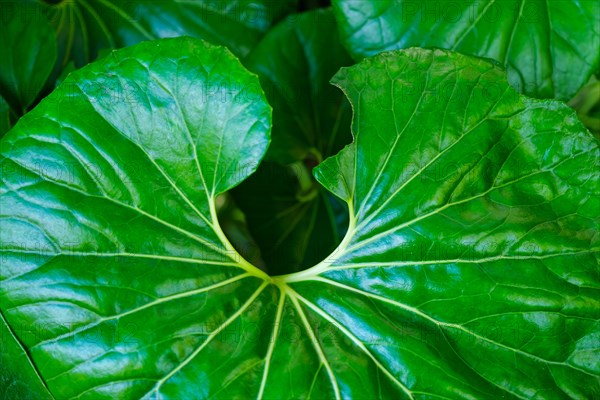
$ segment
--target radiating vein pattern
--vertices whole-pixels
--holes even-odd
[[[359,344],[359,350],[399,381],[398,396],[426,396],[435,385],[435,394],[448,398],[509,396],[517,398],[551,397],[555,394],[584,399],[597,392],[600,369],[589,343],[597,340],[600,314],[599,243],[600,153],[598,145],[581,127],[575,116],[562,105],[523,98],[507,85],[499,68],[485,61],[465,63],[454,52],[413,50],[385,53],[339,72],[333,80],[348,96],[354,107],[354,144],[317,168],[317,178],[354,206],[352,229],[335,253],[314,268],[285,278],[309,310],[332,325],[338,333]]]
[[[108,393],[121,399],[168,393],[189,371],[216,356],[203,357],[256,335],[247,329],[259,310],[269,314],[277,291],[265,282],[266,275],[240,258],[225,238],[216,220],[214,198],[249,176],[267,149],[271,113],[255,77],[248,73],[228,50],[187,38],[145,44],[108,56],[104,61],[80,70],[62,86],[69,92],[54,92],[2,141],[2,235],[0,287],[3,314],[29,352],[46,385],[57,398],[96,398]],[[261,368],[267,351],[259,342],[255,348],[246,345],[231,353],[231,361],[253,355],[254,361],[230,377],[231,383],[242,382]],[[207,89],[217,85],[227,97]],[[274,323],[266,316],[261,323]],[[142,360],[154,359],[153,366]]]
[[[270,110],[257,82],[228,51],[194,39],[184,38],[146,43],[117,52],[71,75],[64,85],[19,122],[1,141],[0,326],[27,377],[59,399],[329,399],[594,399],[600,392],[600,235],[599,145],[564,104],[525,98],[509,87],[502,71],[492,63],[448,51],[415,49],[385,53],[340,71],[333,80],[352,102],[354,143],[315,168],[316,179],[348,205],[350,222],[347,236],[328,258],[308,270],[271,278],[235,253],[217,222],[215,196],[234,187],[254,171],[267,150],[271,125]]]

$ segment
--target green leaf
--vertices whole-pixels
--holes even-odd
[[[55,34],[49,22],[44,18],[26,18],[27,15],[35,15],[35,7],[20,5],[19,13],[11,18],[2,18],[7,20],[0,23],[0,70],[0,94],[18,115],[22,115],[36,99],[44,87],[57,59],[57,46]]]
[[[345,231],[345,219],[338,225],[335,210],[339,210],[344,217],[348,211],[322,189],[312,177],[311,169],[325,158],[336,153],[346,144],[351,142],[350,124],[351,116],[350,106],[341,92],[328,83],[341,66],[351,65],[352,61],[340,43],[334,18],[330,8],[289,16],[268,33],[246,60],[245,65],[258,74],[269,101],[273,108],[273,128],[272,143],[266,156],[271,162],[262,165],[257,173],[233,192],[239,206],[247,216],[249,229],[261,248],[263,257],[271,274],[290,273],[313,265],[321,260],[335,248]]]
[[[345,98],[328,82],[341,67],[351,65],[352,61],[342,46],[337,35],[337,26],[330,9],[323,9],[289,16],[269,32],[249,56],[244,64],[252,71],[258,74],[269,101],[273,108],[274,131],[271,146],[267,156],[269,160],[284,164],[290,164],[304,159],[316,150],[320,156],[335,154],[350,141],[348,137],[350,108]]]
[[[332,0],[344,43],[356,59],[367,57],[386,50],[416,47],[438,47],[494,59],[506,66],[510,83],[521,92],[539,98],[571,99],[597,69],[600,63],[600,3],[595,0],[565,0],[557,1],[535,0],[490,0],[477,2],[445,0],[434,1],[394,0]]]
[[[216,223],[215,197],[239,183],[256,168],[269,143],[270,109],[260,89],[258,79],[247,72],[229,51],[187,37],[143,44],[119,51],[70,75],[61,86],[15,126],[2,140],[2,260],[0,292],[2,312],[26,347],[50,389],[58,399],[86,393],[83,398],[114,395],[136,398],[151,390],[153,376],[164,376],[183,368],[194,347],[239,301],[246,302],[245,293],[256,288],[263,280],[245,277],[266,275],[243,260],[239,260]],[[153,361],[154,373],[148,361],[157,354],[151,345],[137,355],[126,350],[147,345],[138,339],[141,334],[161,348],[167,343],[175,353]],[[37,336],[26,335],[27,326],[45,326]],[[47,287],[35,293],[28,290],[39,284]],[[92,371],[103,363],[107,368],[97,374]],[[138,357],[148,358],[136,367]],[[167,341],[165,329],[174,335]],[[210,285],[215,291],[198,288]],[[229,291],[239,285],[240,293]],[[82,339],[89,347],[80,347]],[[221,292],[222,296],[205,296]]]
[[[419,398],[430,395],[445,398],[592,398],[600,394],[600,359],[597,344],[600,337],[600,272],[598,263],[600,216],[600,147],[564,103],[523,98],[508,86],[499,68],[488,62],[446,51],[409,50],[385,53],[338,73],[333,81],[347,94],[354,108],[354,143],[316,169],[317,180],[349,203],[352,214],[349,232],[337,252],[319,266],[289,278],[307,308],[321,323],[339,325],[338,331],[373,358],[372,373],[379,369],[398,393]]]
[[[267,148],[270,111],[261,95],[243,96],[239,88],[256,87],[256,81],[225,51],[187,38],[140,44],[69,75],[63,86],[23,119],[2,140],[2,209],[4,213],[0,294],[0,309],[56,398],[258,398],[389,399],[414,398],[593,398],[600,394],[598,344],[600,335],[599,218],[599,145],[565,104],[522,97],[509,87],[501,69],[486,61],[446,51],[413,50],[385,53],[339,72],[334,79],[353,103],[355,142],[316,168],[318,180],[350,205],[350,230],[335,253],[309,270],[270,278],[237,256],[221,233],[214,210],[215,196],[248,176],[244,163],[258,163]],[[225,82],[227,97],[202,97],[206,82]],[[44,325],[43,335],[31,339],[19,328],[35,322]],[[126,88],[133,90],[125,102],[115,96]],[[223,168],[232,165],[238,173],[230,177]],[[450,85],[446,98],[439,85]]]

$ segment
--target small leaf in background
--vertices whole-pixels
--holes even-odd
[[[331,253],[345,232],[347,224],[347,209],[319,186],[312,176],[312,168],[325,158],[336,153],[352,140],[350,130],[351,109],[343,94],[328,82],[341,66],[351,65],[352,61],[339,41],[336,24],[330,9],[323,9],[290,16],[271,30],[249,56],[245,63],[250,70],[258,73],[273,111],[273,128],[272,141],[265,162],[255,174],[233,191],[237,204],[246,215],[249,230],[260,246],[268,271],[275,275],[294,272],[315,264]]]
[[[343,95],[328,82],[341,67],[351,65],[352,61],[337,37],[337,26],[330,9],[323,9],[290,16],[271,30],[248,57],[244,64],[252,71],[257,73],[274,110],[274,132],[267,159],[285,165],[304,160],[312,152],[319,152],[317,158],[336,153],[345,145],[351,141],[349,126],[350,107]]]
[[[25,117],[1,141],[3,227],[1,240],[0,310],[55,398],[142,398],[146,399],[241,398],[409,399],[444,398],[594,398],[600,391],[598,341],[600,334],[599,218],[599,142],[583,127],[572,110],[560,102],[534,100],[520,95],[509,86],[502,69],[488,61],[444,50],[412,49],[381,54],[337,73],[333,81],[345,91],[354,108],[354,142],[316,167],[317,180],[349,205],[349,230],[336,251],[310,269],[283,276],[269,276],[239,256],[224,236],[216,218],[216,197],[249,177],[267,151],[271,112],[255,78],[227,51],[188,37],[148,42],[124,49],[70,75],[61,87]],[[26,328],[35,323],[45,328],[32,336]],[[205,90],[213,82],[220,82],[223,93]]]
[[[14,15],[6,14],[3,10],[0,26],[0,84],[0,95],[10,106],[16,115],[23,115],[34,102],[45,86],[48,78],[54,67],[57,57],[57,48],[56,37],[50,24],[43,15],[37,13],[36,7],[21,5],[20,12]]]
[[[600,66],[600,3],[596,0],[503,0],[499,1],[411,0],[332,0],[344,43],[354,57],[358,59],[376,54],[385,50],[408,48],[413,46],[443,48],[497,60],[507,68],[510,83],[521,92],[537,98],[571,99]]]

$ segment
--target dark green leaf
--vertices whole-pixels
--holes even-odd
[[[339,42],[336,24],[330,9],[309,12],[290,16],[270,31],[251,54],[245,64],[252,71],[258,73],[273,110],[274,131],[271,146],[268,153],[268,159],[283,164],[289,164],[306,158],[311,151],[317,151],[319,156],[334,154],[350,141],[348,129],[350,108],[345,98],[328,82],[340,67],[352,64],[351,59]]]
[[[270,26],[289,13],[293,11],[297,0],[222,0],[196,1],[161,0],[114,1],[110,0],[33,0],[15,1],[2,2],[2,19],[11,23],[2,23],[2,37],[8,37],[0,43],[0,92],[9,102],[15,111],[15,119],[19,118],[36,99],[42,88],[60,84],[68,73],[90,62],[109,50],[152,39],[182,36],[193,36],[226,46],[238,56],[246,56]],[[52,24],[57,32],[52,33]]]
[[[35,8],[21,5],[19,9],[20,13],[10,18],[3,14],[3,20],[0,24],[0,55],[0,94],[17,114],[22,115],[34,101],[44,87],[57,59],[57,47],[55,34],[49,22],[44,18],[37,18],[33,22],[30,15],[35,15]]]
[[[93,60],[101,49],[123,47],[147,40],[188,35],[204,39],[213,43],[227,46],[237,56],[245,56],[256,44],[269,27],[283,17],[294,10],[297,0],[209,0],[203,1],[147,0],[121,1],[107,0],[65,0],[53,1],[27,0],[40,5],[42,12],[51,20],[57,31],[60,45],[61,62],[66,65],[72,59],[78,68]]]
[[[355,142],[316,168],[318,180],[350,205],[350,227],[338,250],[311,269],[285,276],[269,277],[240,258],[223,236],[215,216],[215,196],[245,179],[267,149],[270,112],[261,94],[243,95],[258,83],[227,52],[187,38],[141,44],[124,50],[69,76],[59,91],[51,95],[2,139],[2,262],[0,288],[1,311],[29,354],[55,397],[175,399],[222,398],[424,399],[429,398],[563,398],[592,399],[600,393],[598,341],[600,336],[599,217],[599,145],[565,104],[522,97],[509,87],[500,69],[489,62],[446,51],[414,50],[386,53],[339,72],[334,81],[346,92],[354,107]],[[206,82],[222,82],[229,97],[203,97]],[[22,329],[34,322],[46,326],[42,336],[29,337]],[[115,96],[129,89],[127,101]]]
[[[298,165],[289,167],[270,162],[264,162],[255,174],[232,191],[240,207],[245,213],[250,232],[260,247],[267,271],[272,275],[277,275],[294,272],[315,265],[333,251],[343,235],[347,226],[347,210],[338,199],[334,198],[312,179],[311,186],[305,194],[298,183],[298,175],[310,173]],[[245,249],[236,247],[243,255]]]
[[[0,138],[9,130],[11,126],[10,117],[10,110],[8,105],[2,96],[0,96]]]
[[[352,54],[357,58],[373,55],[384,50],[417,47],[439,47],[495,59],[508,68],[509,82],[520,91],[537,98],[553,98],[568,100],[583,86],[598,68],[600,61],[600,4],[597,0],[489,0],[476,2],[461,0],[334,0],[333,4],[339,24],[343,40]]]
[[[260,167],[259,172],[234,191],[237,203],[247,216],[250,231],[259,244],[269,271],[273,274],[289,273],[311,266],[321,260],[335,248],[345,231],[345,220],[337,223],[334,208],[347,216],[347,211],[322,189],[313,178],[311,171],[322,159],[336,153],[351,140],[350,128],[351,110],[343,94],[328,82],[341,66],[351,65],[351,60],[339,41],[336,24],[330,9],[324,9],[290,16],[270,31],[251,54],[245,64],[251,70],[258,73],[270,103],[273,107],[273,135],[267,158],[272,161]]]

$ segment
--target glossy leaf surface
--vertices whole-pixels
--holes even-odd
[[[315,170],[320,182],[350,205],[350,229],[336,252],[310,270],[271,278],[239,258],[223,237],[214,212],[214,196],[240,182],[251,172],[240,162],[258,163],[267,149],[270,111],[262,95],[206,98],[200,90],[207,81],[231,82],[227,88],[254,87],[257,82],[225,51],[187,38],[147,43],[123,50],[70,76],[63,85],[73,85],[68,97],[58,91],[29,114],[2,140],[3,261],[0,288],[1,312],[26,348],[55,398],[191,398],[370,398],[593,398],[600,391],[598,355],[600,280],[598,274],[598,143],[564,104],[523,98],[509,87],[501,70],[489,62],[445,51],[411,50],[383,54],[337,73],[334,81],[353,103],[355,142]],[[43,326],[42,334],[31,338],[22,329],[34,322]],[[135,88],[126,102],[110,97],[126,87]],[[237,173],[227,176],[225,166],[232,166]]]
[[[555,98],[568,101],[583,86],[598,68],[600,60],[600,4],[597,0],[500,0],[473,1],[435,0],[416,1],[412,0],[334,0],[333,4],[343,39],[349,50],[357,59],[370,56],[385,50],[408,48],[414,46],[444,48],[497,60],[507,67],[511,84],[521,92],[539,98]]]
[[[248,73],[229,51],[191,39],[173,39],[159,42],[149,42],[117,52],[69,76],[61,87],[18,123],[2,140],[2,270],[1,296],[2,312],[30,354],[55,398],[141,397],[145,393],[181,391],[180,385],[169,379],[194,358],[194,349],[247,300],[246,295],[262,283],[245,272],[244,267],[260,274],[256,268],[235,259],[235,253],[216,224],[214,197],[236,185],[254,170],[268,147],[271,114],[256,77]],[[41,327],[34,336],[26,333],[32,325]]]
[[[340,241],[345,231],[347,211],[314,180],[311,171],[322,159],[337,153],[344,145],[351,142],[350,124],[351,116],[350,106],[341,92],[328,82],[341,67],[351,65],[352,61],[340,42],[334,18],[330,8],[289,16],[268,33],[246,60],[245,65],[258,74],[269,101],[273,108],[273,128],[272,141],[266,158],[270,161],[262,165],[257,173],[233,192],[239,206],[246,215],[251,233],[260,245],[264,259],[271,274],[290,273],[314,265],[328,255]],[[341,224],[335,220],[341,211]]]

